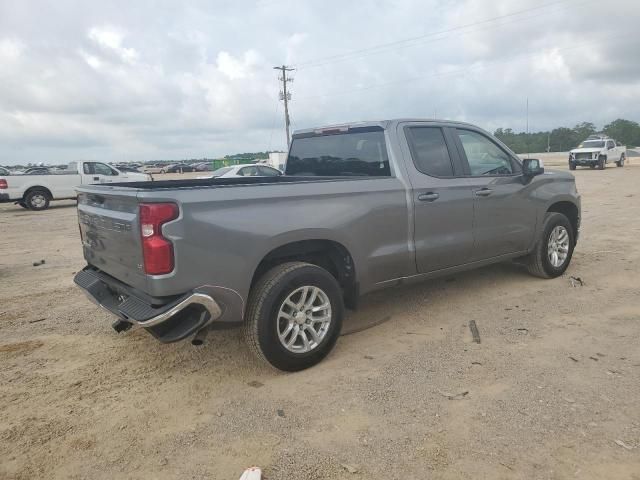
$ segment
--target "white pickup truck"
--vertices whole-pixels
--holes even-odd
[[[37,211],[48,209],[51,200],[74,199],[78,196],[74,188],[80,185],[144,181],[149,181],[153,179],[149,174],[122,171],[106,163],[87,161],[81,162],[71,162],[66,170],[56,173],[41,175],[24,174],[20,175],[0,175],[0,202],[14,202],[26,208]]]
[[[597,136],[593,135],[584,141],[576,148],[570,151],[569,156],[569,166],[570,170],[575,170],[577,166],[588,166],[593,169],[596,167],[601,170],[605,168],[607,163],[615,162],[616,166],[623,167],[626,159],[626,147],[618,142],[606,136]]]

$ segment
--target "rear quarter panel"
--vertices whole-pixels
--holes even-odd
[[[246,301],[254,272],[262,259],[272,250],[288,243],[304,240],[325,239],[341,243],[353,257],[357,277],[363,293],[371,289],[377,282],[415,273],[415,261],[407,242],[409,234],[406,193],[403,184],[396,178],[381,178],[338,181],[315,181],[302,183],[186,189],[167,191],[165,196],[158,190],[139,193],[139,201],[178,201],[181,211],[181,220],[165,225],[163,233],[174,242],[176,265],[175,272],[149,281],[149,293],[158,296],[177,294],[201,285],[223,286],[234,290]]]

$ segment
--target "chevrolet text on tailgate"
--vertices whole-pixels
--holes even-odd
[[[242,325],[247,342],[256,355],[281,370],[296,371],[320,362],[332,349],[340,333],[345,307],[355,308],[359,296],[378,289],[518,258],[534,276],[553,279],[568,268],[578,236],[580,223],[580,201],[573,176],[567,172],[545,172],[539,159],[521,160],[501,142],[483,130],[466,123],[405,119],[351,124],[295,132],[284,176],[121,183],[79,187],[78,215],[86,266],[74,279],[92,300],[118,317],[113,326],[119,332],[139,325],[162,342],[173,342],[191,337],[194,344],[202,343],[207,331]]]

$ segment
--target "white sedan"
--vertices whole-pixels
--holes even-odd
[[[209,176],[197,177],[202,179],[211,178],[234,178],[241,177],[264,176],[278,176],[283,175],[281,171],[270,166],[259,164],[242,164],[244,165],[239,165],[224,167],[218,169],[212,172]]]

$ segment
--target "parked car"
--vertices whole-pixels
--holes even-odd
[[[534,276],[553,279],[568,268],[578,237],[580,222],[580,198],[572,174],[560,171],[546,172],[538,159],[521,159],[492,135],[467,123],[419,120],[390,120],[295,131],[284,175],[254,178],[243,176],[197,180],[85,186],[79,187],[78,211],[84,256],[88,264],[74,280],[95,301],[118,317],[114,327],[118,332],[138,324],[162,342],[174,342],[191,336],[199,344],[210,329],[243,324],[245,337],[253,353],[281,370],[296,371],[315,365],[331,351],[340,334],[345,307],[355,308],[359,296],[375,290],[518,258]]]
[[[0,202],[14,202],[26,208],[37,211],[48,209],[51,200],[71,199],[76,198],[75,186],[95,183],[128,182],[135,182],[151,180],[149,175],[139,173],[123,172],[104,163],[96,162],[71,162],[65,172],[53,174],[39,174],[35,173],[22,175],[0,176]]]
[[[164,173],[177,173],[192,172],[195,170],[194,169],[191,165],[183,163],[179,163],[171,165],[170,165],[166,167],[165,172],[161,172]]]
[[[201,162],[203,163],[198,163],[191,166],[194,168],[194,171],[203,172],[212,170],[212,167],[210,162]]]
[[[144,165],[139,168],[139,171],[143,173],[150,174],[166,173],[167,165],[155,164],[150,164],[148,165]]]
[[[613,139],[606,137],[591,136],[579,145],[578,148],[571,150],[569,154],[569,168],[574,171],[577,166],[588,166],[593,169],[596,167],[601,170],[605,168],[607,163],[615,162],[616,166],[623,167],[626,159],[626,147]]]
[[[126,172],[139,173],[139,167],[133,165],[123,164],[109,164],[109,165],[114,167],[120,171],[122,172]]]
[[[243,164],[239,165],[222,167],[212,172],[210,176],[198,177],[199,179],[214,178],[231,178],[257,176],[278,176],[283,175],[281,171],[267,165],[249,164]]]
[[[52,174],[52,173],[49,168],[45,167],[32,167],[34,168],[29,168],[24,171],[23,174],[26,175],[47,175]]]

